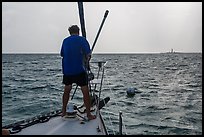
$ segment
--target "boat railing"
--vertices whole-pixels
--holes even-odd
[[[110,106],[103,107],[105,108],[102,112],[102,114],[106,116],[105,121],[106,126],[107,124],[106,128],[107,126],[107,131],[109,135],[128,135],[126,128],[125,117],[125,116],[122,112],[122,110],[117,101],[113,99],[111,99],[109,105],[113,105],[116,110],[118,110],[118,114],[114,113],[113,114],[114,110],[113,111],[109,111]],[[109,94],[112,94],[113,97],[114,95],[113,91],[110,87],[109,91],[110,90]],[[107,103],[106,105],[108,105]]]
[[[92,66],[92,71],[95,71],[94,75],[95,74],[97,74],[94,80],[92,82],[91,80],[92,90],[94,93],[98,92],[98,99],[99,97],[98,101],[97,108],[99,108],[99,100],[101,99],[101,95],[102,87],[104,80],[104,73],[107,62],[108,61],[97,61],[95,62],[90,62],[90,64],[98,64],[98,67],[94,67],[95,65]],[[119,110],[119,115],[118,124],[119,128],[117,129],[115,130],[117,131],[112,131],[115,136],[116,135],[125,135],[127,134],[126,129],[126,127],[123,121],[122,111]],[[111,119],[110,115],[111,115],[109,111],[108,112],[106,111],[109,118],[109,122],[112,122],[109,124],[113,126],[113,122],[114,123]],[[116,106],[118,106],[118,108],[120,108],[117,102],[115,102]],[[104,103],[105,107],[107,104],[108,103]],[[97,88],[97,84],[99,84],[98,89]],[[112,95],[113,93],[113,92],[110,88]],[[107,133],[110,135],[113,134],[111,133]],[[106,128],[107,132],[110,132],[107,130]],[[95,112],[100,112],[98,111],[97,111]],[[104,122],[107,123],[107,121]],[[113,127],[112,130],[114,129]],[[107,106],[106,108],[108,108]],[[96,72],[97,71],[99,72]],[[107,126],[106,127],[107,129]]]
[[[94,61],[90,62],[90,64],[92,68],[93,73],[97,75],[93,77],[95,78],[94,79],[90,81],[90,91],[93,96],[98,98],[95,98],[97,105],[96,104],[97,109],[96,113],[98,113],[100,109],[99,107],[99,103],[101,99],[101,94],[102,88],[104,77],[105,67],[107,63],[107,61]],[[98,91],[98,95],[96,96],[93,95],[96,95],[97,93]],[[97,86],[98,85],[100,86]],[[105,103],[104,104],[105,106]]]

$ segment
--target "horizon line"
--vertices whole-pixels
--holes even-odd
[[[94,54],[165,54],[165,53],[169,54],[170,53],[170,54],[181,53],[202,53],[202,51],[198,52],[193,51],[195,52],[174,52],[172,53],[167,51],[168,52],[101,52],[91,53]],[[59,54],[61,53],[53,52],[2,52],[2,54]]]

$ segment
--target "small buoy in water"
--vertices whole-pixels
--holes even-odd
[[[128,88],[126,92],[127,92],[127,95],[131,96],[135,95],[136,91],[136,88]]]

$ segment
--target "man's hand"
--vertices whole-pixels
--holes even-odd
[[[91,58],[91,54],[88,54],[87,57],[87,61],[89,62]]]

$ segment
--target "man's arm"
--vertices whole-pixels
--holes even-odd
[[[63,57],[63,51],[62,49],[60,53],[61,57]]]
[[[64,43],[64,40],[63,40],[61,48],[60,55],[62,58],[64,56],[63,49],[64,45],[63,47]]]

